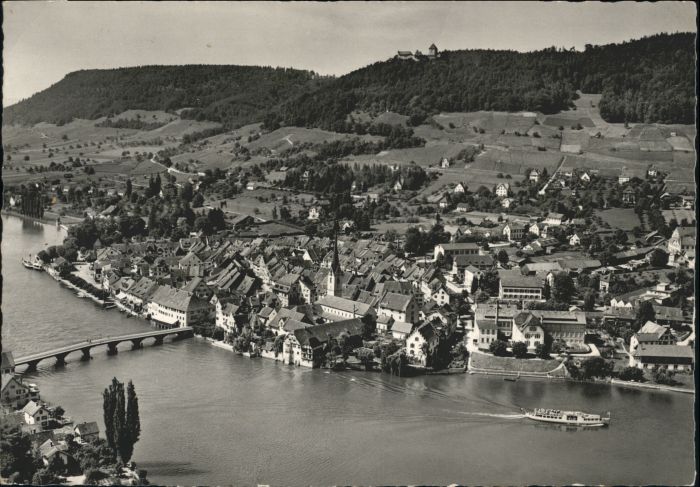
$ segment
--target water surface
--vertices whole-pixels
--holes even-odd
[[[90,363],[80,363],[77,353],[64,369],[54,369],[49,362],[31,377],[40,387],[43,398],[62,405],[74,419],[102,421],[102,392],[113,376],[135,382],[140,402],[142,436],[133,457],[155,483],[189,485],[233,484],[237,485],[424,484],[688,484],[693,482],[693,396],[590,385],[521,380],[515,383],[489,377],[463,375],[398,378],[376,373],[338,373],[290,367],[262,359],[251,360],[211,346],[199,338],[131,351],[125,343],[116,357],[96,350]],[[62,288],[47,275],[24,269],[18,261],[23,253],[34,252],[61,239],[63,232],[3,216],[3,347],[15,350],[15,356],[93,337],[115,335],[148,329],[148,323],[104,310]],[[606,429],[570,430],[537,424],[521,418],[519,408],[538,406],[612,413],[612,425]]]

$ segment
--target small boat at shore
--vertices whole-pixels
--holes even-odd
[[[22,259],[22,265],[26,268],[36,270],[43,270],[41,261],[36,257],[33,260],[31,253],[29,256]]]
[[[559,424],[577,426],[584,426],[597,427],[608,426],[610,422],[610,414],[608,411],[607,416],[596,414],[585,413],[578,411],[565,411],[553,409],[538,408],[531,410],[521,409],[526,418],[542,422]]]
[[[502,380],[512,382],[516,382],[517,380],[517,378],[515,377],[506,377]]]

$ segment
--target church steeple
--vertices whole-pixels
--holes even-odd
[[[342,285],[341,280],[342,272],[339,261],[337,244],[338,230],[337,219],[334,223],[334,240],[332,261],[330,270],[328,274],[326,294],[330,296],[342,296]]]
[[[334,225],[334,238],[333,257],[331,265],[331,269],[337,274],[340,270],[340,266],[339,261],[337,244],[338,236],[338,224],[336,219]]]

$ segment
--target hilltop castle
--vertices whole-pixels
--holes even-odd
[[[412,53],[409,51],[403,51],[399,50],[397,53],[396,58],[402,60],[408,60],[419,61],[425,59],[430,60],[437,59],[439,55],[438,49],[434,43],[428,48],[428,54],[423,54],[420,50],[416,50],[416,52]]]

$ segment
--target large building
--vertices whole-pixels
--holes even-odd
[[[481,348],[488,348],[488,344],[496,339],[491,331],[495,329],[501,339],[527,342],[529,350],[534,350],[537,345],[544,342],[546,334],[553,340],[558,340],[573,348],[579,348],[584,345],[586,322],[585,312],[578,311],[520,310],[514,306],[499,304],[495,305],[487,304],[478,304],[475,311],[474,326],[475,334],[471,337],[476,340],[471,343]]]
[[[663,369],[677,371],[692,371],[694,366],[694,359],[695,357],[693,347],[689,346],[669,345],[640,345],[630,358],[630,365],[636,367],[643,369],[652,369],[656,367]]]
[[[323,358],[325,343],[330,339],[337,339],[341,333],[347,334],[347,340],[356,346],[362,346],[362,335],[364,324],[360,318],[356,318],[337,322],[299,328],[288,334],[283,345],[282,361],[286,364],[310,367],[319,367]]]
[[[364,303],[336,296],[327,295],[319,299],[316,304],[320,309],[322,318],[326,321],[337,321],[355,318],[360,318],[368,314],[377,315],[369,304]]]
[[[449,256],[454,257],[460,255],[479,255],[479,246],[475,243],[443,243],[435,246],[434,251],[434,259],[437,260],[440,254],[447,258]]]
[[[200,299],[184,290],[165,285],[159,287],[154,293],[148,305],[148,310],[150,319],[167,326],[176,327],[182,327],[200,324],[207,319],[212,307],[210,303]]]
[[[544,286],[544,280],[536,276],[524,276],[519,270],[511,271],[500,270],[499,273],[499,299],[511,301],[539,301],[543,300]]]

